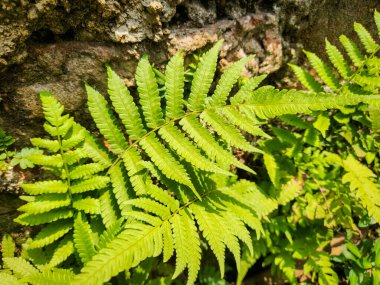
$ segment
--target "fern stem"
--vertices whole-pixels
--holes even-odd
[[[63,167],[65,172],[66,178],[66,183],[68,188],[68,192],[70,199],[70,203],[71,207],[73,205],[72,194],[70,188],[71,190],[71,185],[70,174],[67,163],[66,162],[64,159],[64,151],[62,145],[62,140],[60,135],[57,135],[57,139],[59,143],[60,149],[60,154],[62,158]],[[58,132],[58,126],[57,128],[57,134]]]
[[[122,159],[123,155],[131,149],[137,147],[140,141],[154,133],[165,126],[180,120],[184,118],[195,114],[198,115],[204,111],[205,110],[196,110],[198,111],[193,111],[185,114],[179,117],[174,118],[170,120],[151,130],[129,145],[123,152],[119,154],[115,160],[108,169],[107,174],[109,174],[109,171],[119,163]]]

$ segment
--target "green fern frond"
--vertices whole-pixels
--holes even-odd
[[[15,219],[15,221],[23,225],[30,225],[32,226],[39,225],[47,223],[51,223],[60,220],[68,219],[73,217],[73,211],[70,209],[58,209],[45,213],[38,214],[34,214],[26,213],[22,214]]]
[[[121,126],[117,122],[113,115],[111,110],[103,96],[91,87],[86,84],[86,89],[88,96],[88,107],[93,118],[99,130],[109,142],[110,146],[115,153],[122,153],[124,149],[128,146],[128,144],[124,137],[123,133],[121,131]]]
[[[2,258],[10,257],[14,257],[16,248],[15,243],[11,236],[7,234],[3,234],[5,235],[2,238],[1,246],[1,250]]]
[[[177,161],[163,145],[159,141],[153,134],[152,134],[140,140],[140,145],[151,158],[157,167],[168,177],[178,182],[190,187],[197,196],[199,196],[193,185],[188,175],[182,165],[177,162]]]
[[[75,247],[83,264],[89,261],[95,253],[95,247],[94,242],[92,238],[92,232],[90,226],[87,221],[83,214],[79,213],[75,219],[74,224],[73,238]]]
[[[29,156],[28,155],[28,160],[34,164],[36,165],[47,166],[58,167],[62,167],[63,165],[63,160],[60,154],[54,155],[45,155],[34,153]]]
[[[250,97],[252,95],[252,91],[257,88],[260,84],[267,76],[268,75],[262,75],[254,77],[253,77],[248,80],[238,91],[234,96],[230,98],[230,103],[233,104],[239,104],[244,103],[246,99]]]
[[[51,251],[48,253],[43,250],[44,249],[38,248],[32,248],[34,249],[29,248],[29,245],[32,241],[32,239],[28,239],[22,246],[21,257],[27,260],[37,267],[41,270],[45,268],[45,266],[48,266],[49,260],[51,257],[52,252]],[[56,245],[55,243],[52,247]]]
[[[62,121],[61,125],[57,126],[51,125],[50,123],[46,122],[44,124],[44,128],[47,133],[54,137],[57,136],[62,136],[62,137],[66,135],[72,127],[74,123],[74,119],[72,117],[68,117],[68,115],[64,115],[66,116],[62,116]],[[46,107],[47,108],[54,108],[54,105],[59,102],[54,102],[52,106]],[[52,96],[49,92],[49,95],[47,94],[44,96]],[[51,101],[47,101],[49,102],[45,102],[45,104],[46,104]],[[63,107],[60,105],[59,105],[59,106]]]
[[[72,240],[72,235],[68,235],[60,241],[57,246],[49,262],[46,266],[48,268],[53,268],[59,265],[65,261],[73,254],[74,254],[74,244]]]
[[[160,129],[159,132],[160,136],[170,145],[172,146],[179,156],[180,156],[197,168],[207,171],[212,172],[216,172],[223,173],[229,175],[230,173],[225,171],[221,169],[217,166],[204,157],[200,152],[185,136],[181,131],[172,124],[168,124]]]
[[[122,228],[123,219],[119,219],[112,225],[111,225],[100,235],[98,243],[95,246],[95,248],[97,252],[106,247],[108,244],[110,242],[118,235]]]
[[[49,150],[53,152],[57,152],[59,150],[60,146],[58,141],[54,140],[45,139],[39,138],[33,138],[32,137],[31,142],[35,147],[43,148]]]
[[[130,180],[133,187],[137,195],[138,194],[143,194],[147,192],[146,187],[146,176],[140,174],[145,172],[145,168],[143,167],[141,163],[143,160],[140,154],[136,148],[130,148],[125,151],[125,152],[122,158],[126,169],[127,169]]]
[[[221,189],[225,195],[227,195],[232,199],[236,200],[243,205],[248,208],[255,211],[260,218],[267,216],[277,208],[277,201],[273,198],[269,196],[260,189],[255,183],[245,180],[241,179],[231,187]],[[249,215],[254,216],[252,213]],[[252,229],[256,230],[255,228]]]
[[[72,148],[76,147],[83,141],[85,137],[85,133],[84,129],[80,126],[76,124],[74,124],[72,129],[71,132],[72,132],[69,138],[61,140],[61,147],[63,151],[69,150]]]
[[[45,194],[50,193],[65,193],[68,191],[68,187],[63,181],[57,180],[52,180],[50,181],[44,181],[38,182],[31,184],[22,184],[21,186],[25,192],[31,195]]]
[[[18,218],[21,223],[28,224],[48,223],[30,243],[29,250],[38,249],[52,257],[46,268],[62,264],[73,253],[84,266],[74,278],[70,272],[67,282],[74,284],[103,284],[121,272],[130,270],[149,258],[163,254],[163,260],[167,261],[175,254],[176,263],[174,278],[188,268],[187,284],[194,284],[200,269],[202,236],[217,259],[223,276],[225,269],[225,249],[230,250],[240,268],[242,244],[254,252],[249,228],[255,231],[252,236],[260,237],[264,231],[261,221],[277,208],[295,198],[302,190],[303,182],[293,178],[283,186],[281,174],[276,172],[277,162],[273,156],[264,155],[264,162],[271,171],[269,175],[280,191],[268,194],[252,182],[237,179],[227,168],[232,165],[253,173],[247,166],[237,160],[232,153],[232,147],[254,152],[263,152],[246,140],[243,133],[248,132],[256,136],[269,137],[260,127],[260,120],[287,114],[309,113],[315,110],[338,108],[363,102],[373,107],[380,103],[380,97],[375,95],[336,95],[325,93],[310,93],[292,90],[280,91],[268,86],[256,89],[265,76],[250,78],[235,94],[230,94],[248,57],[231,66],[221,78],[212,96],[208,98],[216,68],[221,41],[202,57],[190,87],[190,94],[184,88],[183,58],[181,54],[176,55],[167,68],[165,77],[154,70],[145,56],[139,61],[136,77],[140,111],[122,80],[108,67],[108,91],[112,105],[99,93],[86,85],[89,98],[89,109],[100,132],[106,140],[105,144],[94,139],[90,133],[63,114],[63,107],[50,95],[43,95],[45,113],[49,119],[46,127],[59,144],[43,141],[35,142],[53,153],[37,154],[33,161],[41,165],[53,166],[58,179],[23,185],[27,193],[34,195],[21,210],[29,211]],[[309,54],[313,65],[324,82],[334,91],[341,87],[326,63]],[[345,64],[334,47],[329,46],[330,52],[338,70]],[[39,278],[47,272],[35,271],[32,276]],[[367,206],[369,213],[375,216],[373,207]],[[293,135],[293,141],[300,142],[300,136]],[[310,87],[322,91],[320,84]],[[56,197],[65,197],[64,204]],[[378,63],[372,62],[374,71]],[[305,129],[311,128],[312,122]]]
[[[213,94],[210,99],[210,105],[215,106],[222,106],[226,104],[226,101],[234,85],[237,81],[241,74],[242,70],[246,63],[247,63],[255,57],[253,56],[249,56],[238,61],[234,63],[224,72],[219,81]]]
[[[234,197],[233,193],[230,192],[229,189],[221,189],[221,192],[216,195],[223,197],[223,202],[225,213],[231,212],[240,217],[245,217],[242,220],[248,227],[255,231],[259,239],[264,231],[259,217],[254,209],[249,207],[245,205],[241,199]],[[250,251],[252,251],[252,243],[247,242],[250,240],[246,234],[244,229],[240,227],[239,231],[233,230],[234,234],[239,234],[239,238],[244,242]],[[247,185],[241,184],[245,187]],[[262,209],[260,207],[260,214]],[[270,209],[273,210],[273,208]]]
[[[255,136],[259,136],[267,138],[271,137],[267,134],[259,127],[257,122],[250,117],[244,115],[243,113],[236,109],[230,108],[224,108],[220,113],[220,115],[224,116],[230,122],[241,129],[242,130],[250,134]]]
[[[189,116],[180,120],[180,124],[184,130],[197,144],[208,156],[210,159],[215,160],[222,165],[229,165],[231,164],[252,173],[253,171],[245,165],[236,160],[234,156],[219,145],[214,139],[212,135],[208,130],[204,128],[197,118],[194,116]]]
[[[196,219],[203,236],[206,239],[218,261],[222,277],[224,275],[225,267],[224,263],[225,257],[225,245],[223,241],[223,237],[222,226],[217,218],[219,216],[211,213],[215,211],[206,203],[192,205],[191,209]]]
[[[292,69],[297,78],[302,84],[304,86],[309,90],[315,92],[322,92],[323,90],[323,88],[313,76],[309,73],[305,71],[300,67],[296,65],[292,64],[288,64]]]
[[[109,151],[107,151],[104,145],[100,145],[102,144],[97,140],[88,132],[86,132],[85,140],[83,146],[83,151],[92,159],[96,162],[101,164],[105,167],[108,167],[112,165],[113,158]]]
[[[239,228],[239,219],[234,216],[236,215],[230,215],[233,213],[229,212],[228,211],[226,216],[225,214],[225,218],[220,216],[218,218],[222,227],[223,238],[223,242],[224,242],[226,246],[233,255],[238,269],[240,266],[240,257],[241,251],[238,237],[237,233],[231,231],[233,226],[234,230],[237,230],[238,232]],[[237,222],[236,225],[237,226],[235,229],[235,223],[231,223],[234,222],[232,221]]]
[[[144,119],[148,128],[154,129],[161,125],[164,122],[162,113],[159,93],[158,88],[153,69],[149,62],[147,57],[143,56],[139,62],[136,71],[136,81],[138,88],[140,99],[140,104],[141,104],[144,116]]]
[[[279,165],[276,160],[275,156],[273,156],[270,152],[266,152],[263,156],[264,162],[265,167],[268,173],[270,179],[273,184],[276,188],[279,188],[281,184],[280,181],[281,176],[280,173],[280,169]]]
[[[55,99],[49,92],[44,91],[40,93],[40,97],[42,104],[44,114],[46,121],[48,121],[52,126],[56,127],[60,127],[65,119],[61,117],[64,110],[64,107],[57,101]]]
[[[125,202],[124,205],[130,205],[145,211],[152,214],[156,215],[163,220],[168,219],[170,216],[170,211],[166,206],[148,198],[136,198]]]
[[[264,118],[270,118],[286,114],[309,113],[315,110],[324,110],[334,108],[338,108],[349,105],[356,105],[360,102],[366,102],[371,105],[377,103],[379,99],[377,95],[373,95],[369,96],[352,94],[331,96],[327,93],[309,93],[300,91],[290,90],[277,91],[272,88],[271,94],[260,92],[260,89],[254,92],[254,95],[246,105],[240,105],[241,109],[246,108],[251,109],[256,112],[257,116]]]
[[[245,139],[242,134],[231,125],[226,122],[224,118],[220,117],[216,112],[210,110],[202,113],[200,117],[209,125],[231,146],[239,148],[243,150],[254,152],[259,152],[261,151],[249,144]]]
[[[373,131],[375,132],[379,132],[380,130],[380,108],[375,106],[369,106],[369,108],[368,109],[371,121],[371,126]]]
[[[376,89],[380,88],[379,76],[372,76],[368,74],[357,74],[354,79],[356,83],[362,86],[368,86],[372,89]]]
[[[173,274],[173,279],[180,274],[183,270],[186,265],[188,269],[188,277],[187,284],[193,284],[195,281],[198,274],[200,268],[201,254],[200,242],[198,233],[192,215],[187,210],[181,210],[178,214],[174,216],[172,221],[173,229],[174,241],[176,248],[176,268]]]
[[[105,176],[96,176],[82,181],[76,182],[73,183],[70,189],[73,194],[83,193],[89,191],[105,188],[108,184],[110,180],[109,177]]]
[[[300,179],[292,178],[286,184],[282,185],[282,187],[278,197],[277,198],[277,202],[281,205],[285,205],[289,202],[294,199],[301,194],[304,182]]]
[[[128,211],[127,214],[128,215],[130,219],[139,221],[150,225],[155,227],[159,225],[161,221],[161,219],[157,217],[144,212],[134,211]]]
[[[172,225],[168,221],[164,221],[162,225],[163,246],[163,261],[166,262],[171,258],[174,252],[174,242],[172,229]]]
[[[117,204],[110,190],[108,189],[104,189],[101,193],[100,199],[100,203],[101,211],[100,211],[103,222],[106,228],[110,227],[111,226],[116,222],[119,217]]]
[[[224,270],[225,248],[229,248],[233,253],[238,264],[240,260],[240,241],[246,244],[252,251],[250,235],[245,225],[254,228],[258,233],[262,232],[262,227],[256,213],[265,216],[275,209],[278,205],[275,199],[267,196],[259,191],[255,184],[243,181],[235,184],[234,188],[227,187],[223,189],[213,189],[203,194],[202,200],[196,199],[190,201],[182,208],[171,208],[155,201],[149,201],[148,196],[130,200],[127,204],[132,206],[135,210],[130,208],[126,213],[130,220],[120,234],[94,256],[91,261],[87,262],[81,272],[76,278],[75,284],[79,284],[85,280],[89,284],[101,284],[121,271],[135,266],[147,258],[164,253],[164,260],[168,260],[176,251],[176,268],[174,276],[176,276],[188,267],[189,275],[188,284],[193,284],[200,266],[200,242],[195,222],[216,256],[223,275]],[[153,189],[160,191],[156,185]],[[167,216],[170,208],[171,215]],[[141,209],[147,210],[143,213]],[[94,276],[93,272],[98,272]]]
[[[351,60],[356,67],[360,67],[362,66],[365,59],[363,54],[362,54],[360,50],[355,43],[346,36],[345,35],[341,35],[339,38],[339,39],[341,43],[342,44]]]
[[[20,257],[5,257],[4,259],[3,257],[4,267],[11,270],[12,270],[14,275],[18,277],[26,277],[30,275],[33,275],[38,273],[38,268],[37,270],[34,266],[24,259]]]
[[[310,52],[304,51],[306,55],[312,66],[316,71],[325,84],[334,91],[338,90],[340,87],[339,81],[338,80],[333,73],[333,72],[330,67],[315,54]]]
[[[131,140],[135,140],[143,136],[146,132],[143,126],[138,109],[128,89],[125,85],[123,81],[109,66],[107,66],[108,82],[108,93],[115,109],[124,125],[129,136]]]
[[[374,173],[368,168],[359,162],[351,156],[343,161],[343,167],[347,172],[342,178],[342,182],[345,183],[350,182],[350,188],[355,191],[356,197],[360,200],[362,204],[368,211],[369,215],[373,217],[377,222],[380,222],[380,186],[371,180],[376,177]]]
[[[183,57],[181,53],[177,53],[176,55],[172,57],[168,64],[166,68],[165,77],[165,82],[166,92],[165,96],[166,102],[165,116],[169,119],[173,119],[181,116],[184,114],[183,107],[183,100],[184,84],[185,80],[184,75],[184,61]]]
[[[75,209],[79,211],[82,211],[88,214],[100,214],[100,204],[98,199],[88,197],[86,198],[82,198],[73,201],[72,206]]]
[[[87,153],[82,149],[84,148],[76,148],[78,149],[71,150],[64,152],[63,156],[62,157],[64,161],[65,161],[67,165],[72,165],[76,163],[79,163],[82,158],[86,158],[88,157]]]
[[[32,284],[45,285],[65,285],[70,284],[70,283],[74,276],[74,274],[72,271],[61,269],[55,269],[50,271],[47,270],[27,277],[27,278],[24,279]]]
[[[73,225],[71,221],[62,221],[59,223],[55,223],[49,224],[40,231],[30,244],[29,247],[32,248],[41,248],[47,245],[51,244],[62,237],[72,229]]]
[[[342,54],[338,49],[337,47],[333,45],[326,39],[325,41],[326,45],[326,52],[331,62],[337,70],[342,77],[344,79],[348,79],[353,74],[349,65],[344,58]]]
[[[179,201],[172,196],[166,191],[164,189],[160,188],[157,185],[151,184],[149,185],[148,186],[148,190],[147,194],[157,201],[168,207],[172,212],[176,211],[179,207]]]
[[[103,165],[99,163],[86,163],[88,164],[79,165],[70,170],[70,178],[72,179],[76,179],[88,177],[101,171],[105,169],[104,165]]]
[[[11,285],[24,285],[28,284],[21,281],[15,276],[10,274],[8,274],[4,272],[0,272],[0,279],[4,284]]]
[[[361,41],[366,51],[370,54],[374,53],[378,51],[380,47],[374,40],[371,35],[368,31],[362,24],[355,22],[354,25],[354,29]]]
[[[378,31],[378,35],[380,36],[380,13],[376,10],[378,9],[375,9],[374,16],[375,23]]]
[[[71,204],[71,200],[69,196],[66,194],[47,194],[43,195],[37,196],[32,201],[20,207],[19,208],[18,210],[22,212],[27,212],[31,214],[37,214],[42,213],[68,206]]]
[[[118,164],[109,171],[112,187],[112,191],[119,207],[121,214],[124,218],[127,218],[125,214],[125,210],[126,211],[128,207],[124,206],[134,194],[132,189],[132,185],[129,182],[127,176],[124,169],[123,168],[120,164]]]
[[[86,283],[87,284],[101,284],[125,269],[135,266],[147,258],[153,256],[152,247],[156,235],[161,232],[159,227],[154,227],[138,223],[127,224],[127,225],[122,233],[118,235],[116,239],[112,240],[107,246],[99,251],[82,269],[80,274],[76,276],[71,284],[73,285]]]
[[[192,111],[196,111],[203,110],[205,106],[206,102],[206,98],[213,80],[217,64],[217,60],[219,51],[224,41],[219,41],[218,43],[201,57],[200,62],[194,75],[191,87],[191,92],[189,96],[188,105],[188,109]]]

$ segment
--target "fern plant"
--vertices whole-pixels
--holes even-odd
[[[265,258],[264,265],[272,265],[272,270],[279,272],[291,283],[297,283],[297,278],[321,284],[339,284],[337,272],[342,270],[340,265],[335,262],[340,259],[330,255],[330,244],[341,235],[345,234],[360,245],[365,242],[375,245],[378,234],[380,191],[378,181],[379,158],[378,153],[379,148],[377,129],[377,104],[368,106],[360,105],[342,108],[338,111],[315,112],[310,116],[283,115],[279,117],[282,122],[271,126],[269,134],[273,138],[261,142],[259,148],[264,151],[264,158],[262,162],[266,169],[258,174],[262,176],[267,175],[273,186],[268,187],[277,188],[291,177],[298,174],[304,178],[303,191],[290,206],[283,208],[272,215],[269,224],[264,224],[265,242],[254,241],[254,255],[243,252],[243,269],[252,266],[260,256]],[[305,51],[306,56],[319,77],[313,76],[307,71],[298,66],[290,65],[301,83],[312,92],[326,92],[336,96],[366,95],[371,96],[378,96],[379,77],[378,58],[379,45],[361,24],[355,23],[354,28],[363,46],[363,52],[353,41],[345,36],[340,37],[345,53],[341,52],[326,39],[326,51],[332,66],[325,62],[315,54]],[[348,276],[352,284],[377,283],[377,275],[367,271],[363,280],[363,273]],[[240,270],[237,284],[241,284],[247,270]],[[380,14],[375,10],[375,21],[379,30]]]
[[[31,261],[36,265],[40,265],[46,268],[54,268],[72,256],[77,248],[82,263],[85,259],[83,251],[87,251],[83,247],[89,245],[84,242],[82,233],[85,222],[84,214],[91,214],[91,220],[96,220],[100,213],[100,209],[104,194],[98,191],[93,194],[94,189],[101,189],[107,186],[109,178],[101,172],[108,166],[97,162],[90,159],[87,153],[91,152],[92,146],[95,142],[83,128],[74,122],[73,118],[68,115],[62,115],[64,108],[50,93],[43,92],[40,96],[46,121],[44,128],[53,139],[35,138],[30,141],[36,148],[24,152],[22,159],[28,162],[24,166],[40,165],[51,172],[53,178],[22,185],[23,190],[30,196],[21,196],[27,203],[17,210],[24,212],[15,220],[21,225],[45,225],[28,246]]]
[[[230,250],[239,268],[242,245],[253,254],[252,235],[259,240],[263,233],[262,221],[280,205],[285,205],[302,192],[303,180],[295,175],[286,181],[277,180],[275,168],[270,175],[280,192],[266,193],[252,181],[238,179],[230,165],[253,174],[253,170],[237,160],[231,149],[240,149],[248,152],[263,153],[268,166],[273,159],[266,148],[247,141],[242,132],[248,133],[257,138],[270,137],[261,129],[262,120],[287,114],[307,113],[361,103],[378,104],[380,97],[352,94],[334,96],[324,92],[307,92],[292,90],[278,90],[270,86],[258,87],[265,76],[251,78],[235,92],[231,92],[234,88],[244,66],[252,57],[245,58],[231,65],[212,88],[221,41],[200,58],[188,93],[184,88],[185,76],[183,56],[180,52],[169,61],[164,76],[159,76],[161,90],[157,82],[157,75],[145,55],[140,61],[136,71],[136,80],[139,97],[137,105],[122,79],[107,66],[109,103],[99,92],[87,85],[88,108],[105,142],[101,145],[92,135],[66,115],[62,115],[63,109],[50,93],[41,94],[46,121],[45,130],[56,139],[32,139],[33,145],[47,150],[30,155],[29,160],[52,171],[59,178],[23,185],[24,190],[32,196],[23,197],[28,203],[19,209],[25,212],[17,220],[21,223],[31,225],[47,224],[28,245],[25,257],[39,268],[24,272],[22,281],[34,284],[44,282],[39,273],[52,272],[54,267],[71,268],[79,272],[75,276],[70,273],[70,284],[103,284],[115,276],[124,280],[130,278],[126,273],[144,261],[162,255],[164,263],[175,256],[174,279],[187,268],[187,284],[194,284],[201,266],[201,239],[205,241],[216,257],[222,276],[224,272],[226,249]],[[7,268],[17,276],[17,263],[4,262]],[[74,267],[69,258],[76,260]]]
[[[355,95],[378,95],[380,86],[380,58],[378,54],[380,47],[365,27],[359,23],[354,23],[354,29],[357,34],[363,49],[359,48],[354,41],[343,35],[338,38],[344,49],[344,54],[326,39],[326,52],[331,63],[331,67],[315,54],[307,51],[305,53],[311,65],[318,75],[321,82],[325,84],[326,88],[307,72],[298,66],[290,65],[300,81],[307,89],[317,92],[325,89],[329,92],[343,96]],[[343,176],[342,183],[351,183],[351,190],[357,193],[357,197],[373,218],[380,223],[380,188],[373,180],[375,174],[356,159],[365,159],[367,164],[373,165],[372,169],[377,171],[379,164],[379,160],[376,154],[378,150],[378,137],[380,113],[378,103],[367,107],[351,108],[342,109],[342,113],[335,114],[334,119],[339,123],[345,125],[345,129],[337,133],[355,148],[351,155],[344,153],[339,154],[343,159],[336,157],[335,162],[345,169],[347,173]],[[380,36],[380,13],[375,9],[374,19]],[[368,111],[368,116],[362,111]],[[358,126],[357,122],[361,123],[362,127]],[[345,59],[349,58],[351,62]]]

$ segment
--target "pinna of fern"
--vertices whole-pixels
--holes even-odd
[[[380,100],[378,96],[364,96],[353,94],[345,96],[334,96],[324,93],[309,93],[292,90],[278,90],[269,86],[257,88],[264,76],[251,78],[234,95],[230,94],[240,75],[242,68],[251,58],[246,58],[234,63],[221,77],[213,92],[209,97],[222,40],[202,56],[194,75],[189,94],[184,94],[184,61],[180,52],[170,60],[165,73],[165,89],[164,98],[160,97],[157,81],[152,67],[146,56],[140,60],[136,73],[139,101],[136,105],[123,80],[108,66],[108,91],[111,104],[96,90],[86,84],[89,110],[100,132],[108,143],[109,149],[101,145],[85,130],[66,116],[62,116],[62,109],[50,94],[41,94],[42,101],[49,102],[44,113],[48,122],[45,127],[50,134],[57,137],[57,142],[35,139],[34,144],[57,154],[40,156],[34,160],[43,165],[53,160],[49,165],[59,176],[61,180],[47,181],[23,186],[27,193],[40,196],[24,198],[31,200],[24,209],[28,215],[37,215],[35,200],[42,203],[46,212],[52,211],[51,215],[41,215],[44,219],[37,224],[49,223],[32,242],[32,249],[41,248],[55,242],[60,243],[55,252],[63,248],[69,248],[67,255],[74,250],[83,266],[80,273],[73,278],[72,284],[102,284],[123,271],[131,269],[149,257],[163,256],[165,262],[175,254],[176,266],[174,278],[188,268],[188,284],[195,283],[201,260],[200,233],[215,254],[223,275],[226,248],[232,253],[239,264],[241,243],[252,246],[249,228],[261,234],[261,218],[265,218],[281,201],[274,200],[270,211],[267,203],[256,204],[260,191],[254,183],[241,181],[234,183],[234,173],[230,171],[230,164],[252,173],[251,169],[237,160],[231,152],[232,147],[255,152],[262,152],[244,138],[242,131],[247,132],[257,137],[267,137],[260,127],[258,117],[263,119],[286,114],[309,113],[313,110],[322,110],[365,102],[371,104]],[[68,210],[67,216],[59,216],[61,210]],[[75,143],[63,144],[75,136]],[[101,224],[93,215],[98,213],[101,217]],[[54,256],[50,259],[61,264],[58,257]],[[94,233],[94,228],[100,228],[101,235]],[[54,203],[46,206],[45,199]],[[57,198],[51,194],[62,195]],[[26,218],[21,215],[20,222]]]

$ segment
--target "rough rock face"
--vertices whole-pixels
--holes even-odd
[[[0,125],[17,138],[22,145],[30,136],[41,135],[41,111],[37,93],[42,90],[51,90],[65,106],[67,111],[72,112],[80,120],[89,126],[86,115],[83,83],[87,82],[104,92],[106,77],[104,65],[108,63],[123,77],[129,86],[134,86],[133,76],[138,59],[145,53],[149,54],[152,62],[159,68],[177,51],[181,49],[188,54],[207,48],[221,38],[225,38],[219,66],[222,70],[231,62],[250,54],[256,54],[256,58],[249,63],[245,72],[249,76],[259,73],[277,73],[288,61],[297,62],[303,46],[318,52],[323,49],[324,37],[335,38],[341,33],[351,29],[353,18],[373,28],[372,17],[374,8],[379,5],[377,0],[240,0],[236,1],[218,0],[75,0],[2,0],[0,4]]]

